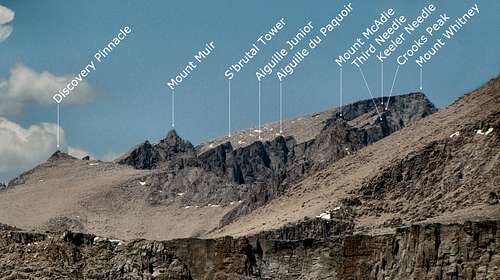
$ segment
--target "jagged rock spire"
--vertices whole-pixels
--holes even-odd
[[[184,140],[180,137],[178,135],[175,129],[171,129],[167,134],[165,138],[160,141],[160,145],[161,143],[165,143],[169,145],[167,146],[173,146],[182,145],[186,143],[187,141]]]
[[[177,133],[175,129],[171,129],[167,134],[166,138],[164,138],[168,140],[172,139],[176,139],[174,140],[180,139],[180,138]]]
[[[151,169],[163,166],[182,166],[191,162],[193,162],[196,157],[196,153],[194,147],[190,142],[185,140],[178,136],[177,132],[173,129],[167,133],[166,137],[157,144],[152,145],[147,140],[142,144],[136,146],[118,160],[116,161],[121,164],[127,164],[139,169]]]
[[[48,160],[49,161],[53,161],[69,159],[78,159],[70,155],[59,150],[58,150],[50,156]]]

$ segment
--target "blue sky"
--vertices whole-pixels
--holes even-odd
[[[118,32],[121,27],[131,26],[132,32],[86,80],[95,93],[94,101],[79,105],[61,104],[61,125],[64,129],[67,144],[100,156],[124,152],[134,145],[147,139],[156,142],[170,130],[171,114],[170,91],[166,85],[207,42],[215,41],[216,49],[176,91],[176,128],[180,135],[196,143],[227,133],[227,82],[224,77],[226,67],[240,58],[259,35],[269,30],[280,18],[286,18],[287,26],[232,82],[232,128],[237,129],[256,126],[258,121],[257,84],[255,70],[266,63],[273,52],[283,47],[285,42],[296,33],[298,28],[310,21],[318,28],[328,22],[348,2],[336,1],[213,1],[109,1],[7,0],[0,3],[15,12],[15,18],[11,23],[13,31],[9,38],[0,44],[0,81],[8,79],[13,66],[21,64],[37,72],[48,71],[57,77],[77,73],[91,61],[95,52],[105,46]],[[498,52],[500,1],[417,1],[351,1],[354,8],[350,16],[316,48],[284,83],[284,117],[290,117],[339,106],[339,89],[338,67],[332,60],[344,51],[381,11],[390,8],[412,20],[427,3],[434,3],[438,9],[430,18],[434,21],[442,12],[453,18],[462,14],[476,2],[480,8],[480,13],[424,67],[424,91],[437,106],[445,106],[464,93],[479,86],[500,73],[500,56]],[[26,102],[21,113],[0,115],[24,128],[41,123],[56,123],[56,105],[39,102]],[[262,122],[277,120],[279,116],[278,81],[275,76],[262,82]],[[357,69],[349,65],[344,68],[344,103],[370,98]],[[394,95],[419,90],[419,71],[414,62],[401,67],[394,89]],[[374,96],[380,96],[380,65],[374,58],[362,67]],[[392,61],[384,64],[385,70],[384,89],[387,96],[397,64]],[[0,170],[0,174],[11,176],[13,171]],[[55,92],[47,92],[48,97]]]

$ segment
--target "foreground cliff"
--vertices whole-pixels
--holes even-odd
[[[106,240],[95,236],[68,232],[41,234],[11,230],[0,231],[0,279],[185,279],[368,279],[492,279],[500,279],[500,220],[499,221],[468,222],[463,225],[443,225],[439,224],[417,225],[398,229],[395,233],[375,236],[359,235],[327,235],[313,239],[288,240],[271,238],[275,233],[267,233],[235,239],[230,237],[215,239],[185,239],[166,241],[131,240],[126,242],[117,240]],[[319,223],[311,224],[309,230],[315,230],[326,225]]]

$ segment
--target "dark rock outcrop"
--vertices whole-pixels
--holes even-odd
[[[187,205],[225,205],[235,201],[243,201],[222,219],[221,225],[225,225],[263,205],[284,193],[288,187],[313,173],[322,169],[336,161],[355,152],[365,146],[377,141],[437,110],[421,92],[406,95],[382,99],[360,101],[343,107],[341,111],[327,120],[319,134],[311,140],[299,144],[293,137],[278,136],[271,141],[258,141],[234,150],[230,142],[225,143],[198,154],[192,144],[180,138],[174,130],[170,131],[165,139],[154,145],[146,142],[133,148],[130,152],[118,159],[118,163],[130,165],[139,169],[151,169],[155,170],[150,179],[151,192],[147,202],[153,205],[168,204],[180,199]],[[375,105],[383,102],[391,102],[388,110],[384,110],[383,106],[375,109]],[[377,109],[382,112],[379,118]],[[179,192],[184,195],[178,197]]]
[[[253,157],[252,164],[246,165],[252,167],[258,162],[263,169],[259,174],[265,174],[265,180],[259,180],[260,184],[256,184],[251,188],[243,203],[224,216],[220,225],[225,225],[263,205],[272,199],[280,195],[291,185],[313,173],[323,169],[338,160],[353,153],[362,148],[377,141],[422,118],[436,111],[432,104],[422,93],[413,93],[406,96],[399,96],[390,100],[392,104],[389,110],[384,111],[379,117],[371,100],[361,101],[345,106],[342,111],[342,116],[339,114],[329,119],[320,133],[313,139],[304,143],[296,144],[293,138],[289,139],[277,138],[271,143],[267,144],[276,162],[273,167],[267,166],[263,156]],[[380,104],[383,99],[376,99],[375,103]]]
[[[49,157],[48,162],[54,162],[62,160],[74,160],[78,159],[66,153],[62,152],[58,150],[59,151],[57,151]]]
[[[232,145],[229,141],[223,144],[213,148],[204,153],[200,154],[198,157],[201,162],[201,165],[204,170],[215,173],[218,176],[224,176],[234,172],[228,171],[229,167],[227,163],[228,158],[230,158],[233,151]]]
[[[0,223],[0,231],[21,231],[21,229],[11,226],[6,224]]]
[[[158,144],[152,145],[147,141],[135,147],[125,155],[116,160],[117,163],[130,165],[138,169],[168,168],[171,169],[181,169],[190,166],[195,166],[196,162],[195,158],[196,154],[194,147],[190,142],[184,140],[178,136],[175,130],[171,130],[164,139],[161,140]]]
[[[68,232],[47,235],[25,232],[0,232],[0,279],[21,279],[25,278],[38,279],[159,279],[188,280],[192,278],[187,267],[177,258],[168,251],[163,243],[137,240],[124,245],[121,241],[103,239],[90,235]]]

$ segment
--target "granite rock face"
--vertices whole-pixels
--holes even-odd
[[[151,144],[147,141],[135,147],[126,154],[116,160],[117,163],[130,165],[138,169],[168,168],[171,169],[181,169],[196,164],[194,146],[188,141],[184,140],[178,136],[175,130],[171,130],[164,139],[154,145]]]
[[[229,213],[221,220],[221,225],[225,225],[265,204],[270,200],[284,193],[289,186],[318,171],[323,169],[342,158],[351,154],[362,148],[379,140],[418,120],[431,114],[436,110],[423,94],[416,93],[391,99],[394,107],[382,113],[379,117],[371,100],[357,102],[343,108],[342,115],[338,114],[329,119],[319,134],[311,140],[299,144],[291,137],[286,138],[278,137],[273,141],[264,143],[266,150],[273,160],[271,165],[260,164],[266,170],[270,171],[264,180],[259,177],[257,182],[262,182],[249,188],[248,193],[245,198],[245,202]],[[264,162],[265,157],[260,156],[256,162]]]
[[[450,137],[437,141],[432,142],[398,162],[393,163],[372,180],[364,182],[360,189],[351,193],[350,198],[357,200],[358,204],[354,208],[359,215],[397,215],[401,222],[405,224],[413,224],[442,213],[457,211],[470,205],[496,205],[500,191],[498,182],[500,178],[500,163],[498,159],[500,152],[500,134],[493,132],[500,130],[500,114],[496,112],[480,122],[466,127],[457,132],[461,137]],[[486,137],[476,132],[481,129],[494,131]]]
[[[147,202],[153,205],[173,203],[182,194],[182,203],[186,205],[227,205],[236,201],[243,201],[222,219],[221,225],[225,225],[263,205],[284,193],[290,185],[348,155],[355,152],[363,147],[379,140],[408,125],[436,111],[431,102],[421,93],[412,93],[407,95],[397,96],[390,98],[360,101],[343,107],[341,111],[331,116],[324,124],[323,128],[316,137],[309,141],[298,143],[293,136],[279,136],[269,141],[256,141],[234,150],[229,141],[198,154],[192,144],[180,138],[174,130],[170,131],[165,139],[154,145],[147,142],[137,146],[116,161],[119,163],[130,165],[138,169],[151,169],[155,171],[147,181],[151,187]],[[383,110],[382,102],[392,103],[388,110]]]
[[[282,279],[434,279],[440,280],[451,279],[500,279],[500,221],[469,222],[459,225],[427,224],[401,228],[392,234],[374,236],[358,235],[326,235],[322,237],[293,239],[288,237],[297,237],[294,232],[313,231],[323,222],[319,222],[298,225],[302,228],[285,227],[274,233],[269,232],[253,236],[238,238],[227,237],[216,239],[185,239],[166,241],[134,240],[130,241],[108,240],[91,235],[67,232],[45,234],[17,231],[0,231],[0,279],[17,279],[29,277],[40,279]]]
[[[26,232],[0,232],[0,279],[180,279],[187,280],[192,278],[187,267],[170,253],[161,242],[153,242],[137,240],[124,245],[119,240],[102,240],[95,236],[69,232],[54,234],[41,234]]]

